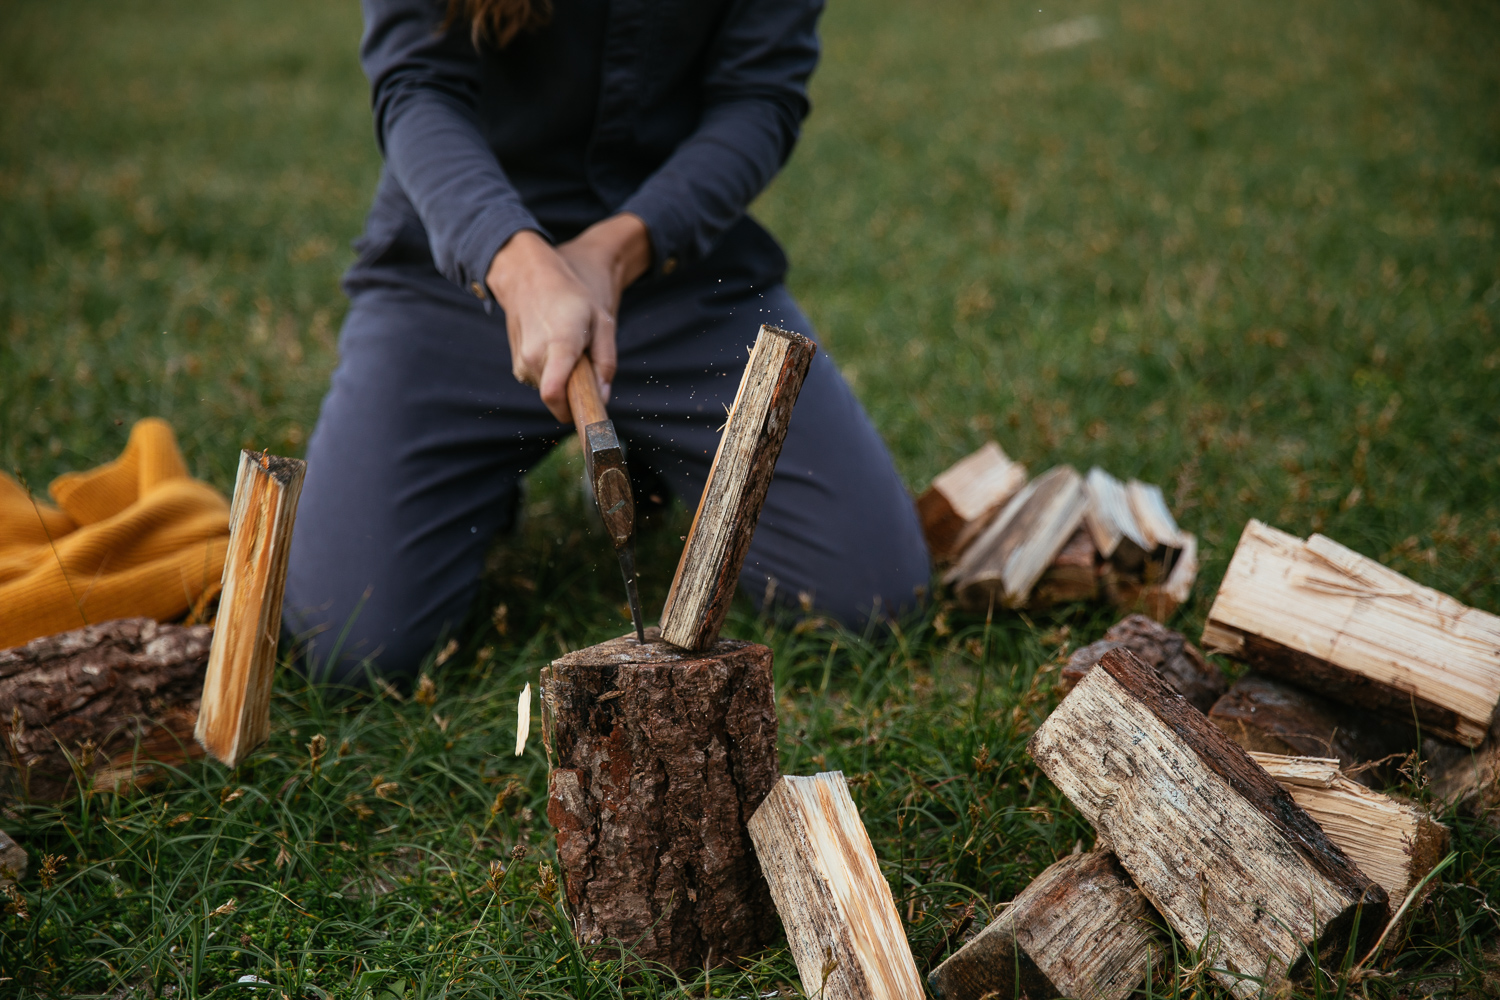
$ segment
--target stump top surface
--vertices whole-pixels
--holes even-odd
[[[658,639],[659,630],[653,627],[647,630],[647,642],[641,643],[632,633],[589,647],[574,651],[551,662],[553,667],[581,667],[635,664],[640,665],[659,665],[710,660],[745,650],[756,645],[742,640],[718,639],[710,649],[699,652],[684,649]]]

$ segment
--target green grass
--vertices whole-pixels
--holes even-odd
[[[1197,596],[1175,623],[1194,638],[1245,518],[1256,516],[1301,535],[1317,529],[1476,606],[1500,611],[1500,40],[1500,13],[1485,3],[1239,4],[903,4],[874,0],[830,9],[812,116],[797,155],[755,210],[788,245],[794,288],[886,438],[913,489],[990,435],[1037,472],[1060,460],[1158,481],[1205,549]],[[200,763],[136,797],[80,796],[55,808],[8,803],[3,825],[33,852],[68,856],[50,889],[33,872],[21,886],[30,917],[0,916],[0,992],[28,995],[207,993],[254,972],[294,997],[382,992],[566,996],[740,995],[796,982],[784,950],[708,980],[622,979],[618,964],[581,957],[546,894],[545,760],[510,756],[516,693],[551,656],[624,630],[615,568],[581,514],[573,455],[560,454],[535,472],[526,531],[497,550],[484,604],[437,678],[435,705],[385,695],[336,700],[282,675],[273,743],[234,774]],[[353,5],[133,3],[13,2],[0,48],[0,465],[33,484],[112,458],[136,418],[163,415],[178,428],[191,469],[227,491],[241,445],[299,454],[333,363],[344,304],[336,285],[377,175]],[[979,620],[939,605],[894,635],[849,636],[736,614],[731,630],[775,648],[785,771],[846,770],[926,971],[967,900],[993,908],[1092,832],[1025,757],[1024,739],[1055,702],[1058,658],[1109,624],[1095,609]],[[1496,995],[1500,852],[1491,827],[1452,817],[1459,858],[1422,914],[1414,944],[1358,987],[1334,976],[1304,987],[1307,996]],[[1099,17],[1104,37],[1074,49],[1028,54],[1025,33],[1084,13]],[[673,524],[643,543],[647,604],[660,607],[680,532]],[[1224,994],[1200,978],[1165,975],[1152,995]],[[305,744],[324,734],[328,752],[314,770]]]

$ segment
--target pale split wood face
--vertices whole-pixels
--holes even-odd
[[[701,649],[713,643],[733,589],[785,436],[791,410],[817,347],[802,335],[762,325],[731,410],[661,616],[661,636],[666,641],[690,649]]]
[[[1347,888],[1328,879],[1278,826],[1211,767],[1177,733],[1103,668],[1091,671],[1035,734],[1030,748],[1039,765],[1110,843],[1138,886],[1188,943],[1208,949],[1214,963],[1230,971],[1218,975],[1226,987],[1239,996],[1254,996],[1261,987],[1234,974],[1281,980],[1330,924],[1339,923],[1357,902]]]
[[[280,629],[280,617],[290,539],[305,467],[302,461],[242,451],[230,516],[230,535],[221,596],[195,734],[199,742],[219,761],[233,767],[269,736],[269,701]]]
[[[1358,867],[1386,890],[1394,905],[1405,897],[1446,851],[1449,831],[1416,803],[1375,792],[1341,773],[1337,759],[1287,756],[1265,753],[1251,753],[1252,758],[1290,792],[1297,805],[1305,810]]]
[[[829,772],[810,777],[784,776],[750,821],[750,833],[784,925],[805,994],[832,1000],[919,1000],[924,994],[890,890],[841,773]]]
[[[1304,541],[1253,519],[1246,526],[1209,615],[1204,642],[1231,655],[1245,655],[1245,634],[1318,659],[1397,693],[1412,696],[1458,716],[1451,726],[1431,718],[1429,728],[1441,726],[1449,737],[1474,747],[1482,741],[1500,703],[1500,617],[1462,605],[1320,535]]]

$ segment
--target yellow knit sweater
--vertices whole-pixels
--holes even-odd
[[[170,621],[192,609],[198,612],[219,590],[228,539],[229,504],[216,489],[189,476],[170,426],[162,419],[150,418],[138,421],[120,458],[90,471],[60,475],[48,488],[56,507],[35,500],[16,480],[0,474],[0,649],[104,620],[140,615]]]

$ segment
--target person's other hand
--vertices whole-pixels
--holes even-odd
[[[649,268],[652,252],[647,227],[639,217],[629,213],[621,213],[602,220],[559,247],[558,251],[593,295],[595,305],[606,313],[613,322],[618,313],[619,302],[624,290]]]
[[[596,293],[583,282],[562,255],[535,231],[523,230],[512,236],[492,260],[485,282],[505,312],[507,336],[511,350],[514,376],[523,383],[539,387],[543,403],[561,423],[572,421],[566,388],[569,377],[583,351],[588,349],[605,398],[616,367],[615,326],[613,313],[603,308]]]

